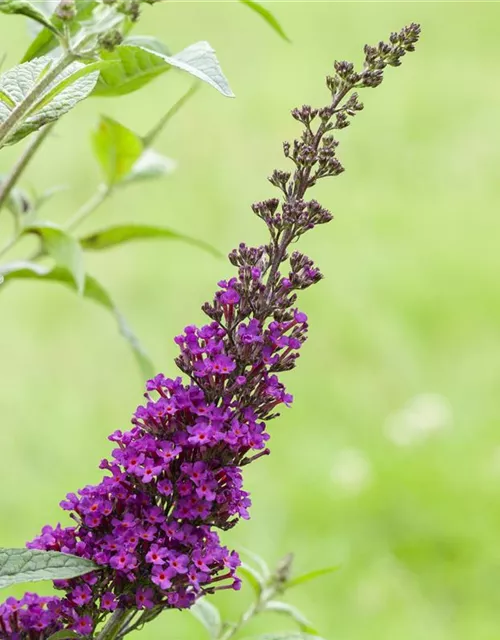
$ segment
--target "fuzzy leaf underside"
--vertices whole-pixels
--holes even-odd
[[[60,74],[44,93],[39,107],[33,109],[23,121],[6,140],[6,144],[11,144],[16,142],[45,125],[58,119],[91,93],[99,76],[99,72],[92,66],[87,67],[79,62],[74,62]],[[43,74],[47,72],[54,63],[53,59],[46,55],[31,61],[20,64],[0,76],[0,124],[7,119],[15,107],[19,105],[33,89]]]
[[[18,583],[48,580],[69,579],[99,569],[92,561],[71,555],[53,551],[44,551],[28,549],[0,549],[0,589]]]

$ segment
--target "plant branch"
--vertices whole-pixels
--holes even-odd
[[[73,231],[108,198],[112,191],[111,187],[102,183],[98,188],[95,194],[92,195],[69,220],[66,225],[66,228]]]
[[[136,613],[129,610],[123,609],[117,609],[113,614],[97,637],[97,640],[116,640],[119,636],[120,632],[130,619]]]
[[[144,136],[143,140],[145,147],[150,147],[169,121],[180,109],[199,89],[199,83],[195,83],[191,87],[167,112],[151,130]]]
[[[40,130],[22,154],[6,179],[2,184],[0,188],[0,212],[5,204],[12,190],[36,152],[52,129],[55,123],[50,123]]]

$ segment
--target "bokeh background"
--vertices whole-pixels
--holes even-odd
[[[339,155],[348,171],[316,188],[316,197],[335,214],[335,222],[305,237],[301,247],[318,261],[327,278],[302,296],[302,307],[310,315],[311,333],[297,369],[286,377],[297,402],[271,427],[273,454],[245,471],[253,499],[252,518],[224,536],[229,545],[250,548],[272,562],[294,550],[297,572],[338,563],[343,569],[290,594],[328,640],[421,640],[497,640],[499,636],[500,574],[500,339],[499,246],[500,84],[498,80],[500,7],[499,3],[345,2],[269,2],[293,42],[286,45],[254,14],[237,2],[168,2],[147,10],[139,31],[159,36],[175,52],[200,39],[213,44],[237,98],[229,101],[207,86],[176,116],[157,144],[159,150],[178,161],[178,170],[166,180],[120,191],[86,223],[88,230],[125,220],[158,223],[206,240],[225,252],[241,241],[261,243],[266,233],[248,205],[273,194],[265,178],[275,166],[282,166],[281,141],[294,136],[298,128],[287,112],[299,103],[323,104],[328,96],[322,80],[336,57],[360,61],[363,43],[374,43],[411,20],[423,23],[422,42],[400,69],[390,69],[381,88],[362,92],[366,108],[340,136]],[[0,296],[0,485],[0,545],[20,546],[47,522],[56,523],[61,515],[57,504],[66,492],[98,480],[97,462],[109,452],[108,432],[125,427],[142,394],[143,382],[131,354],[106,312],[59,286],[25,282],[6,287]],[[232,273],[225,262],[184,244],[161,242],[131,245],[88,258],[88,270],[105,284],[162,371],[173,375],[174,337],[184,325],[203,320],[199,305],[210,296],[218,279]],[[140,92],[118,100],[88,100],[64,118],[26,175],[23,186],[71,185],[45,209],[45,216],[62,222],[93,193],[100,178],[88,137],[100,113],[111,115],[142,134],[189,87],[189,78],[171,72]],[[188,615],[166,613],[142,633],[141,639],[202,639],[204,630]],[[16,63],[29,40],[23,18],[0,18],[0,52],[7,54],[4,69]],[[245,591],[218,598],[226,614],[236,616],[250,597]],[[247,634],[286,628],[286,620],[267,616],[249,628]],[[5,173],[20,147],[1,152],[0,171]],[[7,216],[3,215],[0,233],[8,233]]]

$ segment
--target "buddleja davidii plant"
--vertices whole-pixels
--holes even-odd
[[[282,195],[253,205],[253,211],[268,226],[269,242],[256,248],[242,244],[228,255],[237,275],[220,282],[212,301],[202,307],[210,322],[200,328],[190,324],[175,340],[181,352],[175,362],[188,381],[159,374],[147,382],[144,402],[133,415],[131,431],[111,433],[109,439],[115,446],[110,457],[101,461],[100,468],[108,472],[99,484],[68,494],[60,505],[74,520],[73,527],[48,526],[23,550],[9,550],[0,555],[0,574],[5,582],[56,576],[55,587],[63,591],[62,597],[42,597],[30,593],[20,600],[12,598],[0,606],[0,638],[76,638],[120,639],[170,609],[193,609],[202,617],[215,640],[228,640],[241,631],[255,615],[267,610],[290,616],[309,636],[317,633],[297,610],[278,599],[295,581],[289,578],[290,562],[284,562],[270,578],[241,563],[238,554],[223,547],[218,533],[249,517],[250,496],[243,488],[243,467],[269,454],[267,423],[277,416],[280,405],[290,406],[293,399],[277,375],[294,367],[308,330],[307,316],[295,306],[298,292],[320,281],[322,274],[309,257],[289,247],[308,231],[331,220],[333,215],[316,201],[304,199],[308,191],[321,178],[338,175],[344,170],[336,155],[338,144],[330,132],[345,128],[362,107],[355,89],[380,85],[386,65],[398,66],[406,53],[413,50],[421,29],[414,23],[375,47],[365,47],[365,64],[358,73],[350,62],[335,62],[335,74],[326,78],[332,100],[320,109],[305,105],[291,112],[303,127],[301,137],[284,145],[284,154],[294,165],[294,172],[275,170],[269,179]],[[214,624],[215,610],[203,597],[224,589],[240,589],[242,576],[256,589],[257,601],[235,624]],[[54,564],[64,565],[58,576]],[[318,575],[316,571],[298,583]]]
[[[85,270],[84,252],[108,249],[134,240],[155,239],[174,239],[192,243],[219,256],[217,251],[205,243],[168,229],[139,222],[117,225],[80,237],[78,228],[116,189],[141,181],[168,175],[175,164],[151,148],[158,136],[173,116],[194,93],[201,81],[228,97],[234,96],[208,42],[199,42],[174,55],[155,37],[131,34],[145,6],[155,4],[156,0],[62,0],[58,3],[17,0],[0,0],[0,13],[24,15],[37,25],[35,37],[19,65],[0,76],[0,147],[15,144],[33,133],[32,139],[11,170],[0,183],[0,209],[8,208],[14,216],[14,233],[0,249],[0,260],[27,235],[38,236],[41,250],[28,258],[0,265],[0,277],[7,281],[27,278],[62,283],[105,307],[115,315],[121,332],[128,341],[145,376],[155,369],[105,288]],[[117,121],[107,117],[102,117],[92,140],[95,155],[102,169],[103,181],[92,196],[62,226],[39,218],[39,209],[58,189],[53,188],[37,197],[31,197],[17,185],[27,166],[61,117],[84,99],[91,96],[118,97],[138,90],[171,69],[181,70],[193,76],[197,82],[145,135],[139,135]],[[255,2],[240,1],[258,13],[286,40],[286,35],[272,14]],[[48,255],[56,266],[48,266],[42,261]]]

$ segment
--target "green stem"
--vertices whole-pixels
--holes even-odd
[[[112,190],[108,185],[101,184],[95,194],[86,202],[82,206],[69,220],[66,225],[67,230],[74,230],[108,198]]]
[[[6,180],[2,184],[0,188],[0,212],[5,204],[12,190],[29,163],[40,146],[52,129],[55,123],[51,123],[42,128],[34,138],[22,154],[12,169]]]
[[[195,83],[191,87],[168,111],[150,131],[143,137],[144,147],[150,147],[169,121],[190,98],[196,93],[199,88],[199,83]]]
[[[66,52],[55,65],[47,71],[33,88],[18,105],[14,108],[10,114],[0,125],[0,148],[4,145],[7,138],[13,132],[30,110],[44,94],[44,93],[57,78],[75,59],[75,54],[71,52]]]
[[[97,637],[97,640],[115,640],[118,636],[124,626],[135,612],[123,609],[117,609],[113,614]]]

